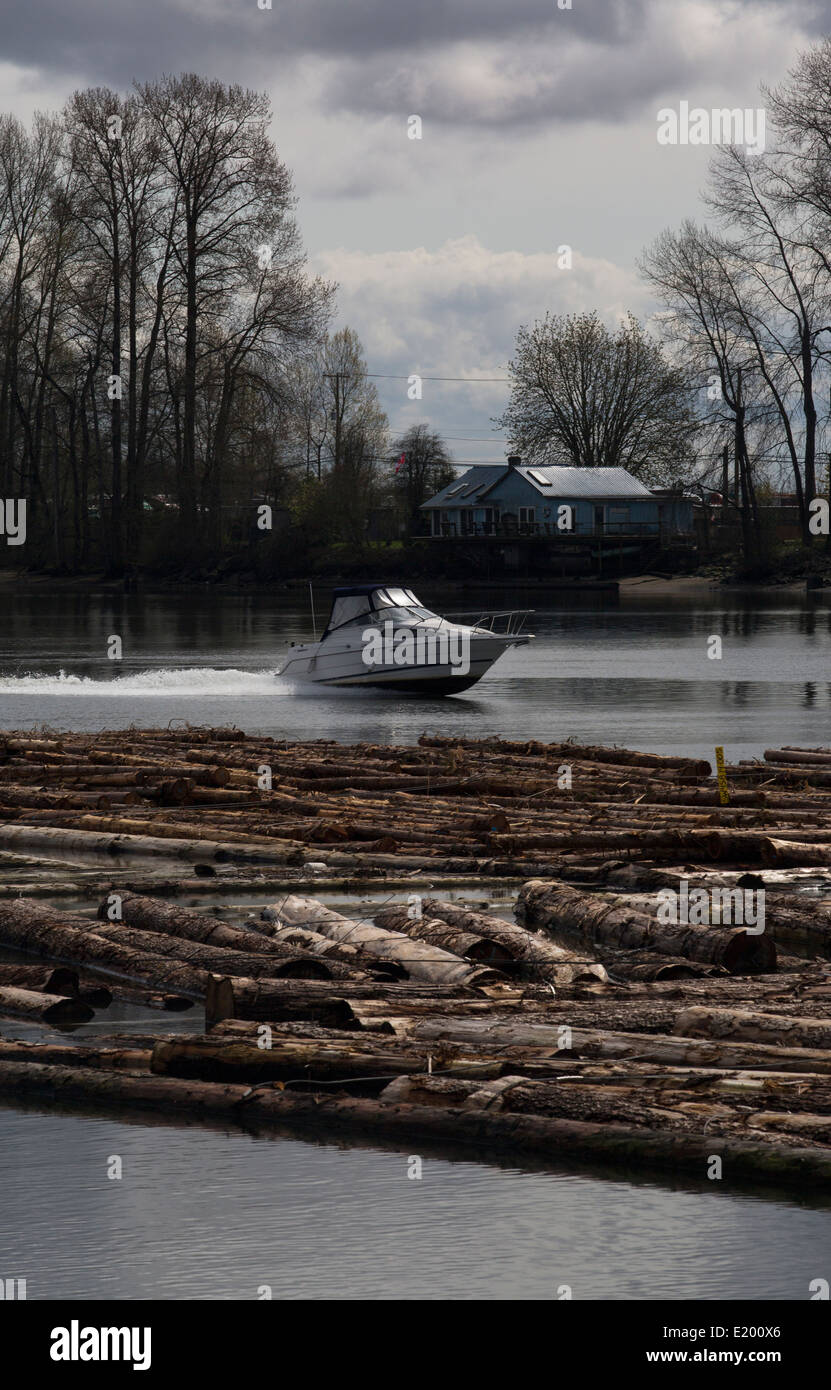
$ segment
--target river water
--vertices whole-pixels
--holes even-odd
[[[699,1183],[484,1162],[447,1151],[424,1153],[421,1179],[408,1178],[409,1153],[224,1130],[3,1105],[0,1109],[0,1278],[26,1278],[28,1298],[259,1298],[267,1286],[274,1298],[558,1298],[568,1285],[575,1299],[807,1299],[811,1280],[830,1276],[831,1211],[819,1194],[737,1190],[728,1181]],[[218,595],[202,590],[184,595],[132,596],[6,593],[0,613],[0,728],[85,729],[188,722],[230,725],[278,737],[405,742],[433,732],[595,742],[711,757],[714,744],[724,744],[729,759],[760,756],[766,746],[831,742],[831,609],[786,594],[756,598],[719,594],[687,600],[492,596],[483,606],[534,605],[532,645],[508,653],[485,679],[463,696],[441,701],[344,691],[302,692],[273,679],[287,643],[311,635],[307,604],[283,597]],[[160,1031],[201,1025],[196,1015],[155,1015],[126,1006],[96,1017],[95,1028]],[[424,594],[441,611],[473,607],[479,602]],[[110,636],[122,637],[123,661],[107,660]],[[112,1155],[122,1157],[121,1180],[106,1177]],[[3,1023],[5,1036],[38,1036],[22,1026]],[[720,660],[707,655],[712,636],[723,639]]]
[[[280,737],[412,742],[422,731],[592,742],[711,757],[716,744],[724,745],[728,760],[758,756],[768,745],[828,742],[831,737],[831,607],[826,601],[805,603],[786,593],[749,600],[739,594],[705,594],[704,598],[665,600],[588,595],[550,600],[495,594],[483,606],[533,605],[531,645],[508,651],[477,686],[450,699],[293,687],[273,677],[289,642],[311,636],[308,601],[281,597],[219,595],[202,590],[182,595],[143,596],[7,594],[0,613],[0,727],[30,727],[39,723],[78,729],[168,724],[172,720],[231,725]],[[439,611],[473,607],[479,600],[430,594]],[[122,640],[122,661],[108,660],[107,642],[115,634]],[[721,658],[708,657],[712,637],[721,637]]]

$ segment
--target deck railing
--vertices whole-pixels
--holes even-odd
[[[660,523],[656,522],[632,523],[575,524],[569,531],[560,530],[555,522],[480,523],[461,527],[456,523],[442,523],[440,532],[426,532],[434,538],[449,538],[472,539],[481,538],[514,539],[526,537],[537,537],[566,539],[572,537],[587,538],[617,536],[658,537],[662,530]]]

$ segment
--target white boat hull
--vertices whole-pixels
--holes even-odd
[[[367,665],[362,659],[363,643],[333,644],[330,638],[326,643],[306,644],[292,648],[286,661],[276,675],[283,679],[341,687],[364,687],[397,690],[403,693],[445,694],[460,692],[476,684],[508,647],[528,639],[503,637],[493,634],[473,635],[468,643],[469,659],[462,665],[436,661],[399,665],[392,663]]]

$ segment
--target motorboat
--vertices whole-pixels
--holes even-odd
[[[362,686],[420,694],[441,695],[459,693],[474,685],[508,648],[527,643],[533,635],[522,630],[530,609],[442,617],[422,605],[411,589],[379,584],[368,584],[334,589],[331,614],[320,640],[292,645],[283,666],[276,672],[278,678],[341,687]]]

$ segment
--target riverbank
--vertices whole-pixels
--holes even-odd
[[[438,586],[443,594],[516,594],[524,597],[593,594],[619,595],[622,599],[650,597],[676,599],[709,598],[720,593],[803,596],[809,587],[816,598],[831,598],[831,586],[808,586],[805,579],[757,582],[703,574],[681,575],[647,573],[614,579],[578,578],[571,579],[506,577],[490,581],[467,578],[407,581],[426,594]],[[309,579],[267,580],[235,576],[212,580],[167,579],[148,575],[126,591],[152,595],[214,591],[228,595],[265,593],[289,598],[308,595]],[[46,573],[0,569],[0,591],[45,594],[124,595],[125,581],[100,572],[83,575],[55,575]],[[311,581],[317,593],[328,594],[338,578],[316,578]],[[406,582],[395,565],[394,582]],[[380,560],[370,572],[378,580]],[[379,577],[393,582],[385,571]]]

